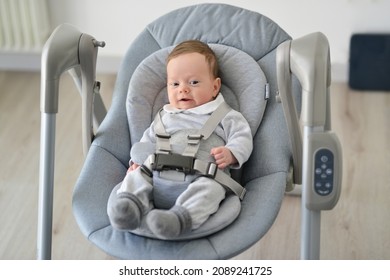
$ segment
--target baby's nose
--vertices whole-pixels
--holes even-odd
[[[180,92],[183,93],[188,93],[189,91],[189,87],[186,85],[182,85],[180,88]]]

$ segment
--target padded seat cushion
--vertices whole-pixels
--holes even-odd
[[[255,134],[261,122],[265,109],[267,101],[265,97],[266,86],[267,82],[265,76],[258,63],[246,53],[232,47],[214,44],[210,44],[218,59],[222,84],[221,92],[228,104],[234,109],[241,112],[249,123],[253,135]],[[168,102],[166,83],[166,64],[167,56],[174,47],[168,47],[156,52],[148,57],[137,67],[130,81],[126,105],[131,140],[133,144],[139,141],[144,131],[150,124],[161,107]],[[221,204],[219,210],[208,219],[200,228],[175,238],[174,240],[192,239],[209,235],[228,225],[236,219],[241,210],[241,202],[237,196],[228,196]],[[140,228],[130,232],[149,237],[155,237],[153,233],[148,229],[147,225],[143,223]],[[110,195],[110,199],[115,198]]]

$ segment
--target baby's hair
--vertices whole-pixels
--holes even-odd
[[[171,52],[168,56],[167,61],[167,63],[172,59],[178,56],[183,54],[194,53],[198,53],[204,55],[207,62],[210,68],[210,71],[215,79],[219,77],[219,70],[217,58],[215,54],[211,48],[205,43],[202,42],[198,40],[189,40],[181,43],[176,46]]]

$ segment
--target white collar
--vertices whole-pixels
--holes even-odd
[[[169,104],[164,105],[163,109],[168,113],[170,113],[174,114],[183,112],[183,113],[203,115],[204,114],[209,114],[216,110],[219,105],[224,102],[224,99],[221,93],[219,93],[216,99],[199,106],[189,109],[180,109],[176,108]]]

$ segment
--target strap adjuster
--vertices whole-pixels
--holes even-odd
[[[151,170],[144,164],[143,163],[140,167],[142,172],[144,172],[147,176],[152,177],[153,177],[153,174]]]
[[[171,137],[171,135],[164,133],[156,133],[156,136],[159,138],[166,139],[170,139]]]
[[[215,178],[216,174],[218,170],[218,166],[214,163],[213,162],[209,162],[207,167],[206,174],[204,174],[208,177]]]
[[[201,134],[191,134],[193,135],[189,135],[187,136],[188,144],[191,145],[198,145],[200,141],[204,136]]]
[[[246,188],[243,188],[241,194],[239,195],[239,199],[242,200],[243,200],[244,197],[246,193]]]
[[[201,140],[204,136],[201,134],[190,134],[192,135],[188,135],[187,138],[189,140]]]

